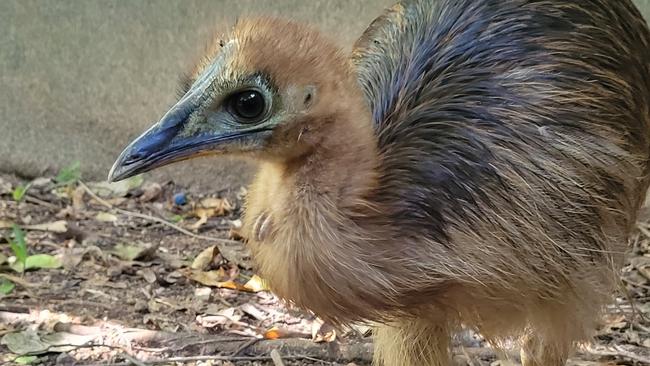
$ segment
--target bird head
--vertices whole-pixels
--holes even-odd
[[[349,67],[348,60],[336,46],[313,29],[293,22],[267,18],[238,21],[229,36],[216,42],[207,55],[191,72],[181,97],[161,119],[127,146],[115,162],[109,174],[109,181],[118,181],[175,162],[205,155],[224,154],[262,159],[282,159],[289,160],[307,153],[327,134],[327,128],[346,108],[340,103],[334,103],[333,99],[355,100],[358,104],[363,105],[355,78]]]

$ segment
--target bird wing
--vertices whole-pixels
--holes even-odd
[[[391,106],[389,98],[382,91],[389,87],[392,80],[395,76],[397,59],[385,53],[394,46],[393,43],[404,30],[405,3],[397,3],[388,9],[372,22],[353,46],[352,60],[358,72],[360,83],[371,106],[374,121],[382,121]]]
[[[511,224],[526,219],[539,208],[520,198],[538,196],[528,201],[552,205],[562,202],[583,202],[572,214],[571,220],[588,220],[598,216],[594,205],[584,197],[601,197],[612,202],[624,201],[628,176],[639,174],[629,164],[635,160],[631,153],[647,160],[647,99],[647,48],[635,46],[650,43],[640,16],[630,1],[599,1],[575,3],[558,0],[539,1],[531,0],[404,0],[387,10],[371,24],[354,46],[351,59],[371,110],[382,160],[381,196],[402,208],[395,217],[405,224],[412,223],[412,230],[429,237],[444,238],[446,226],[469,226],[488,217],[496,217],[514,227],[527,227],[523,223]],[[556,214],[549,222],[562,222],[565,214],[559,206],[545,209]],[[634,19],[634,26],[603,19]],[[627,182],[613,187],[592,182]],[[486,216],[487,207],[504,211]]]
[[[463,62],[464,39],[468,34],[466,27],[471,24],[458,24],[452,17],[459,21],[476,11],[474,3],[486,3],[482,1],[435,1],[405,0],[394,5],[373,21],[354,45],[351,59],[371,110],[382,158],[382,197],[401,201],[399,215],[406,222],[414,223],[413,232],[428,230],[428,236],[444,239],[443,228],[451,215],[461,215],[468,206],[461,203],[474,202],[476,193],[472,187],[485,177],[492,181],[496,174],[486,160],[490,155],[481,137],[488,129],[476,131],[466,127],[474,115],[471,108],[451,99],[465,92],[462,80],[445,80],[446,76],[463,79],[458,64]],[[482,85],[467,80],[469,86],[478,89]]]

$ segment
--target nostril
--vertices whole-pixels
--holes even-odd
[[[146,153],[140,149],[129,154],[126,159],[125,158],[124,164],[128,165],[142,160],[146,157]]]

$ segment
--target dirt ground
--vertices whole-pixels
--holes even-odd
[[[197,192],[170,182],[152,182],[135,179],[124,184],[112,185],[82,181],[73,173],[26,182],[9,175],[0,175],[0,293],[0,364],[87,365],[368,365],[372,354],[369,328],[362,325],[349,329],[334,329],[312,315],[298,311],[278,300],[252,271],[251,260],[237,233],[244,189],[239,187],[219,192]],[[629,260],[622,273],[624,288],[609,308],[594,343],[581,349],[569,365],[650,365],[650,231],[649,215],[644,214],[630,242]],[[456,340],[455,361],[457,365],[502,365],[479,336],[468,331]],[[14,224],[22,228],[29,257],[23,265],[29,268],[22,274],[15,248],[20,242]],[[29,184],[22,198],[19,189]]]

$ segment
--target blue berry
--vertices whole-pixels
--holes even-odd
[[[173,197],[174,203],[176,205],[181,206],[187,203],[187,198],[185,193],[181,192],[180,193],[176,193]]]

